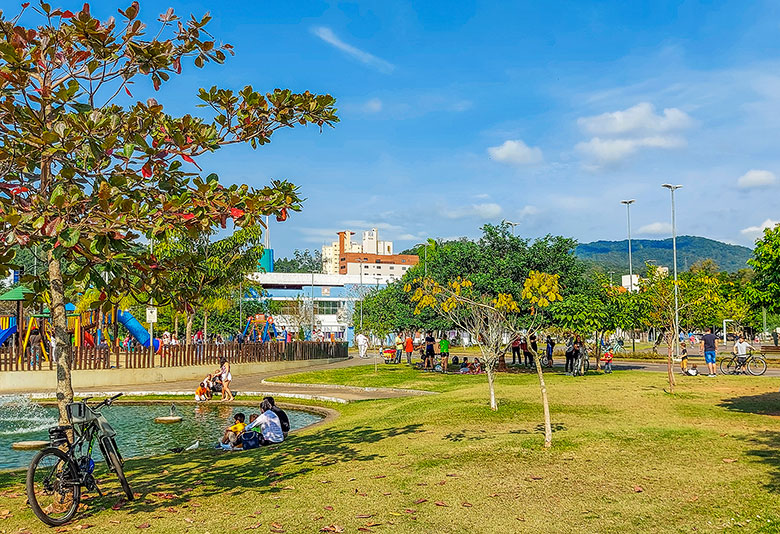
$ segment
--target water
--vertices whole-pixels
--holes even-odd
[[[123,456],[130,457],[169,453],[170,448],[179,447],[185,448],[199,439],[201,447],[212,447],[221,436],[226,426],[233,423],[232,414],[243,411],[248,421],[250,413],[259,413],[259,403],[252,405],[228,405],[215,402],[196,405],[175,403],[177,415],[183,418],[182,423],[166,424],[153,423],[155,417],[170,415],[170,404],[135,405],[117,404],[103,410],[103,414],[117,432],[117,442]],[[22,396],[0,396],[0,469],[26,467],[37,451],[17,451],[11,449],[11,444],[18,441],[39,440],[48,440],[48,429],[57,424],[58,411],[55,407],[41,406]],[[291,428],[298,429],[320,420],[321,416],[304,411],[288,410]],[[94,458],[99,458],[100,454],[96,445]]]

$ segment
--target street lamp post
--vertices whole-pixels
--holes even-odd
[[[363,271],[363,264],[362,266],[363,260],[358,257],[357,261],[359,264],[360,286],[360,327],[361,333],[363,330],[363,279],[362,275]]]
[[[610,277],[610,286],[613,286],[613,274],[615,274],[615,271],[608,271],[608,273]]]
[[[315,312],[314,289],[314,271],[312,271],[311,276],[311,294],[312,316],[312,331],[311,329],[312,334],[311,336],[313,342],[313,334],[315,327]]]
[[[675,319],[675,339],[676,357],[678,360],[680,356],[679,337],[679,307],[678,296],[677,261],[676,238],[676,224],[675,201],[675,191],[683,186],[682,185],[662,184],[662,187],[669,189],[671,196],[671,218],[672,228],[673,250],[673,262],[674,284]]]
[[[512,228],[513,238],[515,235],[515,227],[521,223],[515,222],[513,222],[505,219],[503,222],[507,224],[512,226]]]
[[[631,234],[630,205],[634,203],[635,199],[621,200],[622,204],[626,205],[627,213],[627,222],[628,244],[629,277],[629,293],[633,293],[634,287],[632,257]],[[632,354],[635,354],[635,333],[632,327]]]

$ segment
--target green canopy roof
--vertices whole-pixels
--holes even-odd
[[[25,300],[25,295],[34,293],[33,291],[28,289],[25,287],[20,285],[8,291],[0,296],[0,301],[21,301]]]

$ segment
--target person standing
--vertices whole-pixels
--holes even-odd
[[[553,357],[555,342],[550,335],[547,335],[546,340],[546,353],[550,368],[553,366]]]
[[[521,338],[520,334],[517,334],[513,339],[511,344],[512,358],[512,365],[518,364],[522,363],[520,352],[520,348]]]
[[[405,344],[405,350],[407,358],[407,364],[410,365],[412,364],[412,354],[414,350],[414,346],[413,339],[411,333],[407,333],[404,344]]]
[[[401,362],[401,358],[404,346],[403,340],[401,336],[401,332],[400,331],[396,333],[394,343],[395,341],[395,350],[396,348],[394,363],[399,365]]]
[[[449,352],[450,342],[446,337],[440,338],[439,345],[441,362],[442,372],[447,373],[448,366],[449,360]]]
[[[716,358],[718,347],[718,338],[712,332],[712,328],[708,327],[705,334],[702,336],[701,347],[701,351],[703,352],[708,369],[708,376],[712,377],[716,376]]]
[[[359,353],[359,358],[368,358],[367,354],[368,344],[368,339],[362,331],[356,336],[355,340],[358,347]]]
[[[527,338],[523,337],[520,344],[521,351],[523,352],[524,360],[524,366],[529,368],[533,365],[531,353],[528,349],[528,342]]]
[[[425,341],[425,358],[424,369],[429,369],[433,370],[433,362],[435,354],[435,339],[431,331],[428,331],[424,341]]]

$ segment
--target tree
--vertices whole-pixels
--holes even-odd
[[[320,250],[311,250],[307,249],[301,250],[295,249],[292,258],[286,257],[274,260],[274,271],[288,273],[321,273],[323,268],[322,263],[322,254]]]
[[[676,328],[675,309],[675,281],[667,275],[661,273],[656,267],[650,267],[648,277],[640,282],[640,290],[647,305],[647,320],[649,325],[663,328],[666,332],[665,336],[668,347],[667,356],[667,369],[669,388],[669,393],[674,393],[675,380],[672,365],[672,353],[676,338],[680,334]],[[697,309],[701,310],[713,306],[717,306],[722,299],[719,293],[720,283],[718,278],[709,274],[704,270],[678,277],[677,285],[678,293],[678,309],[681,317],[688,313],[697,313]]]
[[[430,278],[418,278],[406,284],[405,290],[411,294],[411,300],[416,304],[415,313],[427,308],[431,308],[468,333],[477,343],[483,360],[488,381],[490,406],[492,410],[498,410],[494,384],[496,368],[500,358],[508,351],[512,339],[524,329],[529,335],[538,331],[543,315],[537,311],[560,299],[559,276],[532,271],[524,282],[522,296],[532,307],[529,315],[521,318],[521,308],[510,293],[489,294],[477,291],[472,281],[462,277],[455,278],[443,285]],[[538,355],[534,354],[543,402],[545,422],[545,448],[551,445],[551,427],[546,387]]]
[[[153,97],[122,107],[120,100],[131,96],[134,80],[146,76],[157,91],[172,75],[181,73],[184,60],[191,59],[199,69],[209,62],[222,63],[233,47],[215,42],[206,30],[210,17],[181,19],[170,9],[159,17],[159,28],[146,37],[146,27],[138,18],[138,1],[118,13],[121,18],[101,21],[92,17],[88,3],[77,14],[41,3],[36,6],[24,3],[20,14],[10,20],[0,13],[0,186],[0,238],[7,245],[36,249],[46,258],[48,281],[35,281],[36,291],[49,291],[57,350],[57,394],[61,419],[65,420],[64,406],[72,400],[67,328],[64,291],[70,282],[88,279],[92,286],[114,294],[142,294],[159,302],[165,298],[157,283],[165,275],[153,254],[136,243],[140,235],[155,241],[171,230],[188,232],[193,238],[231,220],[239,227],[254,226],[264,214],[286,219],[289,211],[302,209],[297,187],[287,181],[275,181],[258,191],[245,185],[222,186],[216,173],[203,177],[195,158],[229,144],[248,143],[253,147],[268,143],[276,130],[301,124],[332,125],[337,121],[332,96],[278,89],[263,95],[248,86],[237,92],[215,87],[200,90],[198,97],[211,117],[170,116]],[[41,22],[35,29],[18,25],[22,14],[31,9]],[[0,265],[12,262],[9,251],[0,254]],[[135,279],[125,276],[130,265],[136,267]],[[96,266],[110,264],[105,278]]]
[[[764,306],[771,312],[780,313],[780,224],[773,227],[765,229],[762,237],[756,240],[753,256],[748,262],[753,268],[755,272],[755,277],[749,289],[748,295],[751,301]]]

